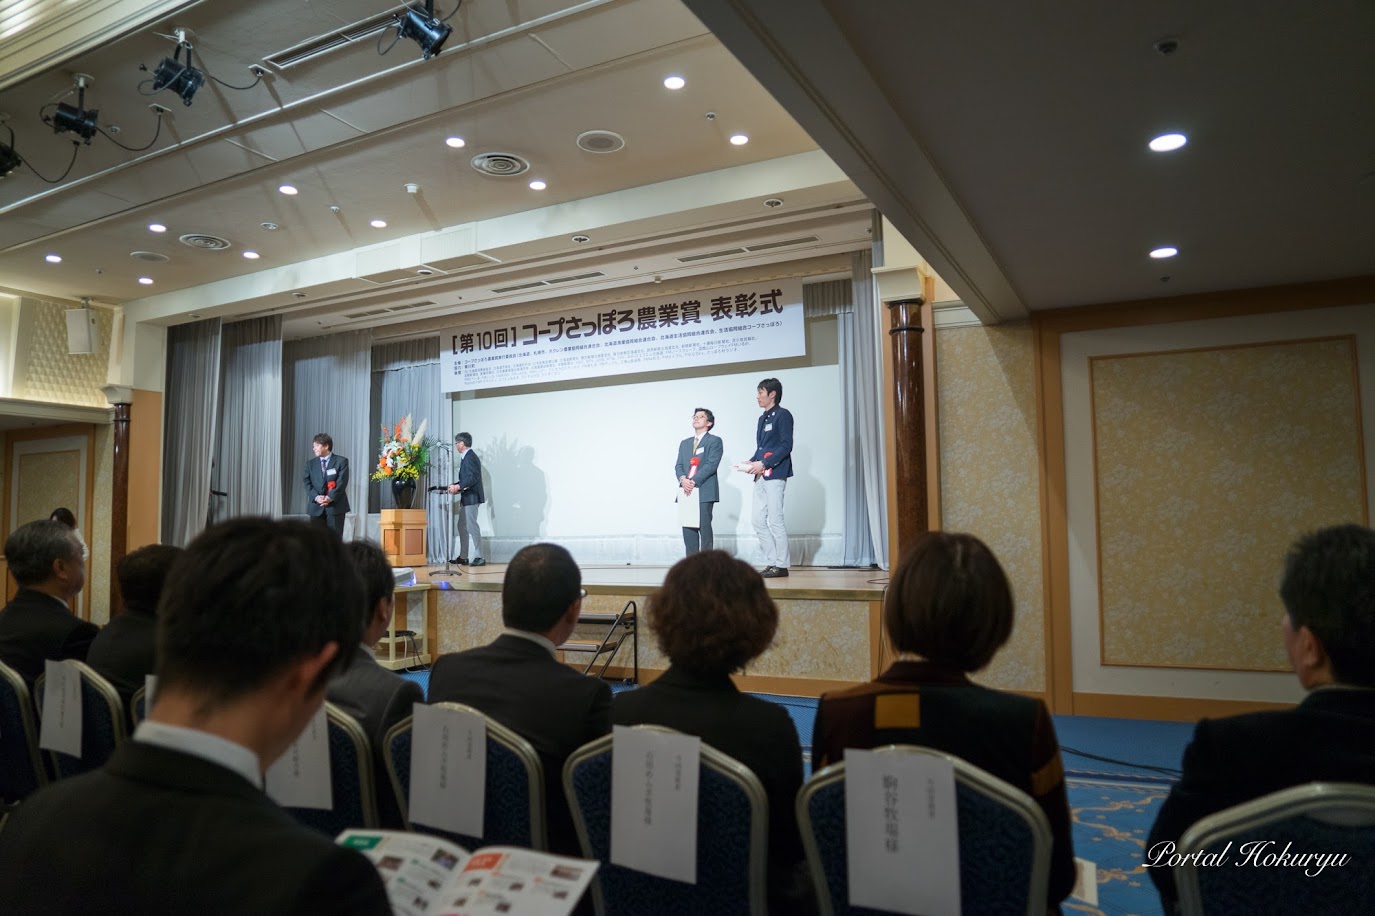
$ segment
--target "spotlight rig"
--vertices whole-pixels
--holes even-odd
[[[51,115],[42,115],[43,120],[53,127],[55,133],[71,132],[77,134],[86,145],[90,145],[91,141],[98,130],[98,110],[85,110],[84,104],[86,88],[94,81],[89,75],[77,73],[75,79],[78,101],[76,107],[62,102],[57,103]]]
[[[24,162],[15,149],[16,140],[14,130],[7,124],[3,124],[9,134],[9,144],[0,142],[0,179],[5,178],[16,170]]]
[[[154,73],[152,81],[152,91],[156,92],[168,88],[180,96],[185,106],[190,106],[195,94],[206,82],[206,75],[204,71],[195,67],[192,60],[193,47],[190,41],[190,31],[185,29],[177,29],[172,37],[176,42],[177,47],[172,57],[164,57]],[[184,50],[186,55],[185,63],[181,63],[181,55]]]
[[[442,20],[435,15],[434,0],[427,0],[423,11],[408,6],[405,12],[397,15],[397,26],[396,40],[407,38],[414,40],[420,47],[426,60],[440,53],[443,45],[452,32],[452,27],[446,23],[459,9],[456,5],[454,12]]]

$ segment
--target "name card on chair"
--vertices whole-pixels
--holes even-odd
[[[482,837],[484,833],[486,758],[486,724],[481,716],[461,710],[416,704],[413,713],[408,811],[409,821],[473,837]]]
[[[41,749],[60,752],[79,758],[82,752],[82,705],[80,673],[73,663],[49,659],[45,661],[44,694],[41,713],[39,745]]]
[[[850,905],[919,916],[957,916],[961,913],[958,835],[954,771],[950,761],[932,756],[850,749],[845,750],[846,836]]]
[[[144,703],[145,717],[153,706],[155,693],[157,682],[157,676],[154,674],[146,674],[144,682]]]
[[[265,792],[279,804],[286,807],[332,810],[333,806],[327,718],[326,707],[322,704],[312,719],[291,747],[265,772]]]
[[[613,864],[693,885],[697,880],[697,840],[700,737],[617,726],[613,729],[610,858]]]

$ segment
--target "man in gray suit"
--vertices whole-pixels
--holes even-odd
[[[459,456],[458,480],[446,489],[451,494],[460,494],[460,505],[457,520],[459,539],[459,554],[452,562],[462,565],[485,566],[481,541],[481,532],[478,519],[479,508],[484,501],[480,459],[472,449],[472,436],[466,432],[459,432],[455,438],[455,448]],[[471,542],[472,554],[468,553]]]
[[[383,827],[403,827],[399,806],[386,771],[383,739],[393,726],[410,715],[415,704],[424,702],[424,696],[417,683],[385,669],[377,662],[372,648],[383,637],[393,617],[395,578],[386,556],[379,547],[369,541],[354,541],[346,545],[351,562],[361,577],[366,595],[363,611],[363,643],[353,648],[353,661],[349,668],[330,683],[327,694],[329,700],[357,719],[369,738],[373,751],[376,794]]]
[[[685,439],[680,443],[675,471],[683,498],[697,490],[699,506],[699,527],[686,527],[682,529],[687,554],[713,549],[712,517],[715,503],[719,500],[719,483],[717,472],[723,453],[723,440],[709,432],[714,426],[714,414],[708,408],[695,408],[692,420],[694,435]]]

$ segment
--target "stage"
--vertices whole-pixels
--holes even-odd
[[[780,612],[780,627],[773,646],[736,680],[743,690],[808,697],[871,679],[882,668],[880,612],[888,573],[879,569],[838,569],[822,567],[793,567],[788,578],[765,580]],[[477,567],[449,567],[460,575],[443,576],[444,566],[414,567],[414,584],[398,588],[395,630],[414,629],[415,637],[384,638],[378,649],[379,659],[393,668],[409,667],[443,654],[486,644],[501,632],[500,595],[506,568],[502,563]],[[583,612],[609,620],[631,603],[642,614],[647,600],[660,587],[669,566],[590,565],[582,567],[584,590]],[[639,630],[638,665],[641,683],[651,680],[668,667],[646,626]],[[632,641],[627,640],[607,671],[608,678],[632,676]],[[580,627],[573,640],[600,640],[608,626],[601,622]],[[585,654],[566,652],[561,657],[581,669],[588,662]]]

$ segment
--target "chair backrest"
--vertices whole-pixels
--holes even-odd
[[[146,686],[141,686],[130,696],[129,707],[129,713],[131,724],[135,727],[145,719],[147,714],[146,703]]]
[[[38,739],[30,693],[22,676],[7,665],[0,663],[0,804],[9,805],[19,802],[47,782],[47,774],[43,767],[38,748]]]
[[[384,758],[402,817],[408,829],[447,838],[470,850],[489,845],[511,845],[543,850],[548,849],[543,768],[537,753],[529,742],[513,731],[465,704],[443,702],[430,705],[478,715],[485,719],[487,736],[483,837],[473,837],[414,822],[409,807],[410,769],[412,741],[412,717],[408,716],[391,728],[385,738]]]
[[[373,828],[379,825],[373,778],[371,747],[365,731],[355,719],[334,704],[326,703],[327,726],[333,807],[329,810],[285,807],[298,821],[333,838],[346,828]]]
[[[584,856],[601,862],[592,886],[598,916],[653,913],[660,916],[701,914],[766,914],[766,894],[768,799],[757,776],[743,764],[707,745],[701,744],[697,838],[697,884],[686,884],[610,863],[612,738],[609,734],[582,747],[569,756],[563,771],[563,781]],[[671,733],[675,730],[651,724],[632,727]]]
[[[1052,837],[1048,820],[1034,800],[1024,792],[957,757],[924,747],[892,745],[875,749],[880,753],[929,755],[950,760],[955,772],[961,903],[964,912],[986,914],[1038,914],[1046,911]],[[839,762],[813,774],[797,795],[796,814],[822,915],[875,913],[869,909],[849,905],[844,762]]]
[[[1375,859],[1375,786],[1337,783],[1312,783],[1279,791],[1205,817],[1187,829],[1175,849],[1179,855],[1227,850],[1226,864],[1184,860],[1173,869],[1182,913],[1367,913],[1375,896],[1375,870],[1369,866]],[[1283,865],[1267,856],[1344,853],[1344,865],[1331,858],[1325,867],[1311,861],[1304,866]]]
[[[82,751],[80,757],[54,751],[47,751],[52,773],[59,779],[81,774],[98,768],[106,762],[127,736],[124,704],[114,686],[83,662],[73,661],[80,675],[82,712]],[[41,721],[46,677],[41,673],[35,682],[34,694],[41,727]]]

